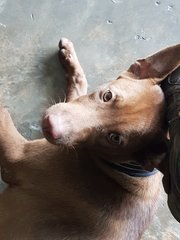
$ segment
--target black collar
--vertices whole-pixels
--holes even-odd
[[[148,177],[153,175],[157,173],[159,171],[155,168],[151,171],[147,171],[142,168],[141,165],[134,163],[125,163],[119,164],[108,161],[105,160],[105,163],[110,167],[115,170],[133,177]]]

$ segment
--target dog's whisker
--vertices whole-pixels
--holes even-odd
[[[78,153],[74,145],[72,144],[70,144],[71,151],[72,150],[73,150],[77,158],[78,158]]]
[[[58,98],[58,103],[61,103],[62,101],[60,95]]]
[[[66,92],[64,91],[62,91],[64,98],[62,102],[65,103],[67,99],[66,94]]]
[[[55,98],[54,100],[51,96],[50,99],[51,105],[55,105],[56,103]]]

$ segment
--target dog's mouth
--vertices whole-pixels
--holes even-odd
[[[72,146],[71,142],[69,138],[70,137],[61,137],[63,136],[55,138],[54,138],[51,133],[49,129],[49,128],[44,127],[42,128],[44,137],[48,140],[47,141],[51,143],[52,144],[57,145]],[[74,143],[73,145],[75,145]]]

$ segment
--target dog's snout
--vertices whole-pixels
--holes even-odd
[[[43,132],[45,136],[45,137],[50,138],[55,140],[60,138],[62,136],[63,132],[62,125],[61,121],[60,116],[53,114],[46,116],[43,120],[42,126]]]

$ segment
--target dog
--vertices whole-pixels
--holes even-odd
[[[116,79],[100,87],[94,92],[87,95],[87,83],[85,75],[76,55],[73,45],[68,39],[62,39],[59,44],[59,58],[64,67],[67,80],[67,102],[53,105],[46,111],[42,121],[42,127],[45,138],[32,141],[26,140],[16,129],[6,108],[0,107],[0,162],[2,178],[9,186],[0,194],[0,239],[7,240],[32,240],[37,239],[50,240],[119,240],[135,240],[140,239],[144,231],[148,226],[157,208],[162,177],[160,170],[165,174],[167,154],[167,127],[164,120],[165,108],[164,95],[160,87],[160,82],[180,65],[180,44],[165,49],[147,58],[138,60],[133,64]]]

